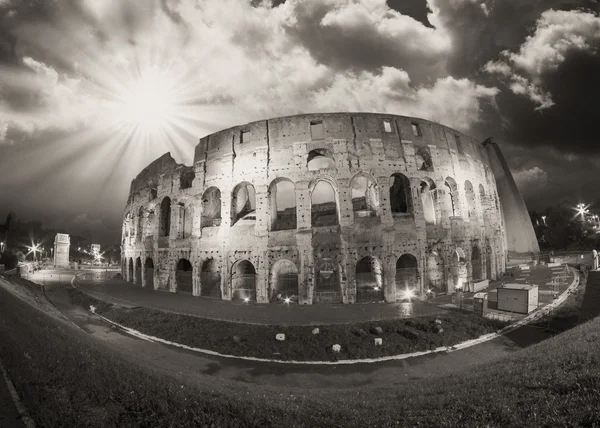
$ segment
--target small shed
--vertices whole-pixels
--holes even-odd
[[[497,289],[498,309],[499,310],[525,314],[530,313],[538,308],[538,286],[531,284],[507,284]]]

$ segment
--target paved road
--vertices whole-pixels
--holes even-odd
[[[332,366],[298,365],[256,362],[209,356],[179,349],[171,346],[153,343],[131,337],[112,328],[97,317],[70,304],[67,292],[62,284],[47,285],[47,294],[56,307],[83,330],[97,338],[129,359],[135,358],[135,362],[175,376],[183,375],[190,380],[204,383],[213,382],[239,383],[279,387],[310,389],[348,388],[391,385],[413,380],[474,369],[478,364],[491,364],[523,347],[548,338],[550,334],[542,330],[528,327],[519,329],[512,333],[473,347],[450,353],[439,353],[397,361],[391,361],[374,364],[363,364]]]

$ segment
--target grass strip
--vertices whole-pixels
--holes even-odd
[[[188,346],[216,351],[223,354],[272,359],[304,361],[333,361],[340,359],[374,358],[428,350],[443,346],[449,346],[493,332],[507,325],[505,321],[487,319],[470,313],[452,311],[441,315],[410,319],[367,322],[345,325],[327,325],[318,327],[320,333],[312,334],[314,326],[274,326],[247,324],[213,320],[143,308],[125,308],[106,303],[90,296],[77,289],[69,289],[71,302],[87,310],[93,305],[98,313],[115,322],[143,333]],[[331,349],[334,344],[341,345],[341,351],[336,353]],[[285,334],[285,341],[275,340],[278,333]],[[374,338],[382,338],[382,345],[376,346]],[[438,332],[436,320],[441,321],[442,332]],[[382,332],[374,332],[377,327],[381,328]]]

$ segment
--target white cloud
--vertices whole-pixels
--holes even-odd
[[[523,195],[532,195],[543,190],[546,186],[548,178],[547,172],[537,166],[529,169],[523,169],[513,173],[513,177],[519,189]]]
[[[542,77],[545,72],[558,68],[565,60],[567,53],[573,50],[591,51],[594,44],[600,43],[600,17],[590,13],[579,10],[563,11],[556,11],[551,9],[542,13],[541,17],[537,21],[534,33],[528,36],[517,52],[502,51],[501,55],[503,59],[496,61],[489,61],[483,68],[486,72],[500,76],[508,79],[508,86],[514,93],[525,95],[537,104],[537,109],[549,108],[554,104],[550,93],[544,91]]]

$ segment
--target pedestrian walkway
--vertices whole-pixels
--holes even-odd
[[[188,293],[173,293],[146,289],[126,281],[117,279],[99,280],[78,278],[75,283],[81,290],[101,300],[126,306],[140,306],[170,312],[218,320],[254,324],[287,325],[310,325],[343,324],[365,321],[379,321],[389,319],[402,319],[440,314],[447,311],[417,300],[411,302],[393,303],[329,304],[302,305],[294,304],[260,304],[195,297]]]

